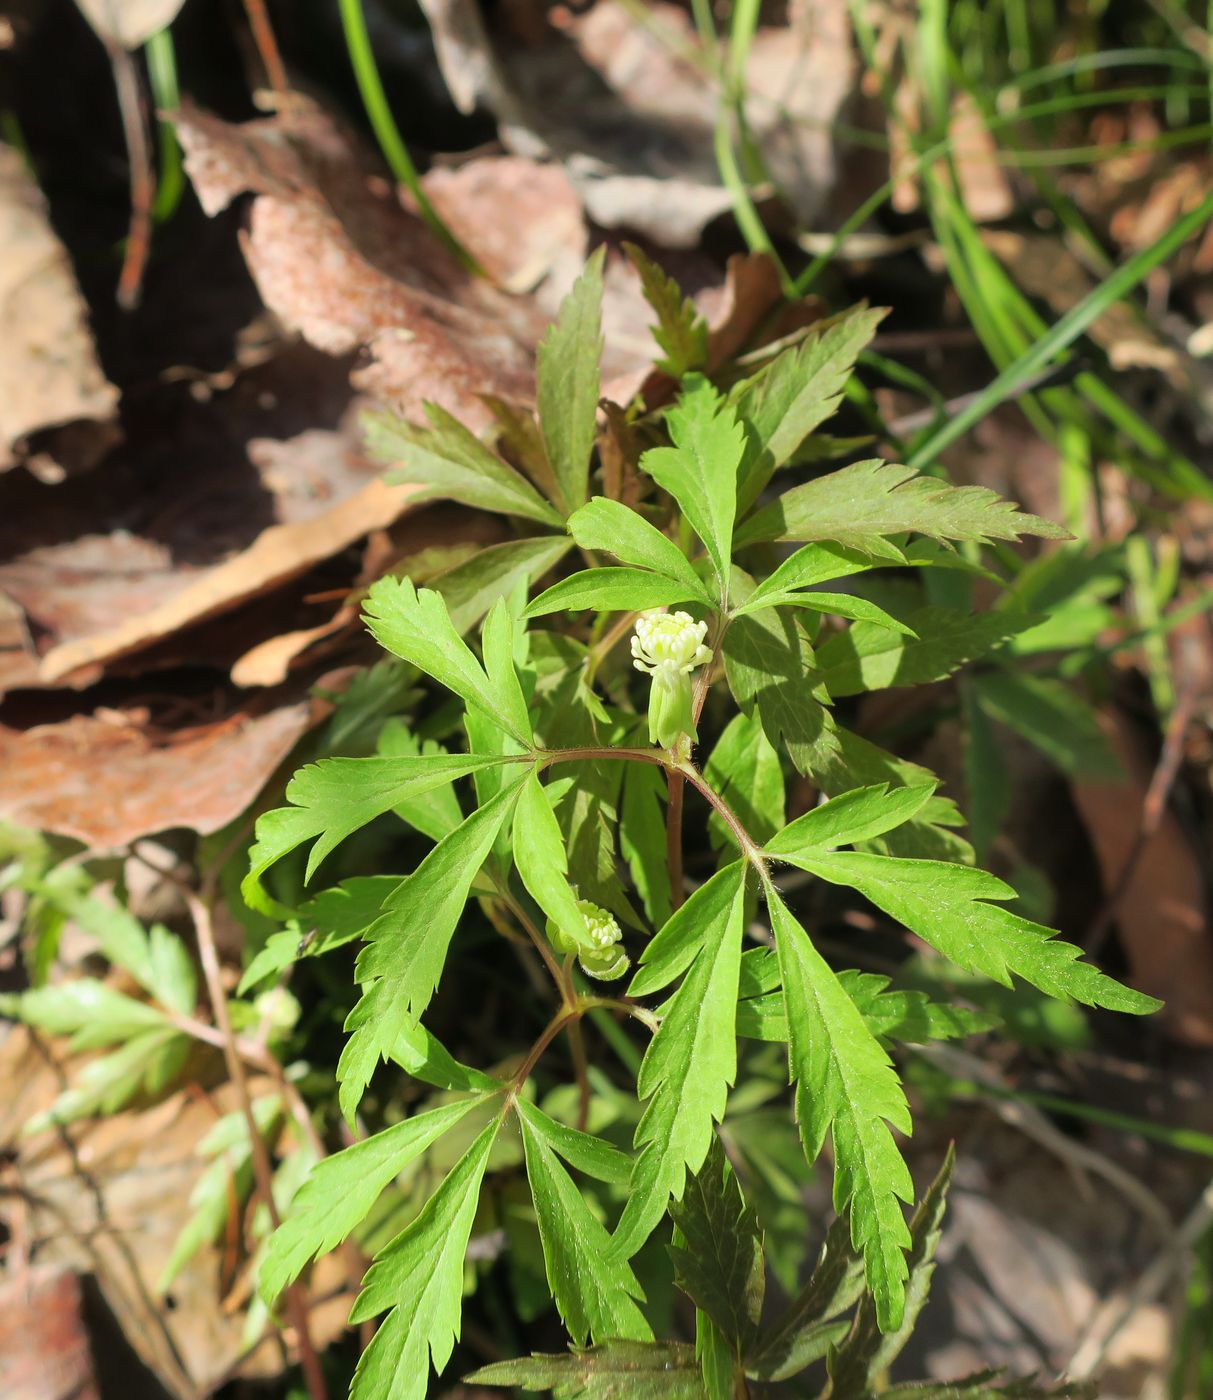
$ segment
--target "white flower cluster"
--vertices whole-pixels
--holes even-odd
[[[711,650],[704,643],[708,625],[706,621],[695,622],[687,612],[680,611],[672,613],[650,613],[638,619],[631,642],[631,649],[635,668],[653,676],[655,680],[671,686],[680,676],[687,675],[711,659]]]
[[[578,907],[585,919],[589,939],[595,948],[604,950],[618,943],[622,937],[622,932],[615,918],[606,910],[589,901],[578,901]]]

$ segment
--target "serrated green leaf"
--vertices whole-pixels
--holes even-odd
[[[604,251],[600,248],[590,257],[583,272],[561,306],[557,321],[550,327],[538,349],[536,392],[540,424],[548,459],[568,513],[586,501],[590,460],[596,433],[596,416],[600,390],[600,361],[603,343],[601,324]]]
[[[916,639],[918,635],[914,629],[867,599],[851,595],[814,589],[802,591],[793,591],[777,594],[755,607],[752,601],[743,608],[736,611],[735,616],[755,611],[764,606],[791,606],[826,615],[835,616],[881,628],[904,637]]]
[[[679,402],[665,416],[673,446],[652,448],[641,457],[640,467],[674,498],[683,514],[705,546],[716,570],[722,601],[727,593],[730,577],[733,532],[737,497],[737,473],[744,445],[744,434],[736,417],[709,381],[697,375],[687,377]]]
[[[703,777],[733,811],[751,838],[761,843],[783,825],[786,799],[783,770],[779,755],[766,736],[757,715],[736,714],[726,727],[703,768]],[[713,811],[708,821],[714,847],[736,840],[718,812]]]
[[[857,308],[813,331],[803,342],[782,352],[773,362],[732,396],[739,415],[747,425],[749,439],[741,479],[741,507],[744,511],[758,498],[774,471],[788,461],[812,431],[836,411],[858,355],[870,341],[887,310]]]
[[[516,782],[469,816],[459,828],[432,849],[413,873],[404,879],[385,902],[383,912],[366,932],[366,943],[357,960],[356,977],[364,986],[363,996],[345,1021],[351,1034],[338,1063],[341,1107],[347,1118],[351,1118],[380,1059],[388,1055],[403,1027],[415,1024],[426,1009],[441,976],[449,945],[468,897],[471,885],[517,801],[520,786]]]
[[[415,1078],[440,1089],[482,1095],[497,1092],[501,1086],[499,1081],[480,1071],[456,1061],[424,1026],[404,1024],[401,1028],[389,1052],[389,1057]]]
[[[50,1107],[28,1119],[21,1127],[22,1135],[33,1135],[53,1125],[65,1124],[89,1116],[105,1116],[118,1111],[141,1093],[160,1094],[181,1071],[193,1046],[192,1038],[168,1026],[161,1026],[139,1032],[113,1052],[91,1060],[76,1072],[69,1087],[56,1097]]]
[[[733,1400],[736,1393],[734,1359],[727,1341],[720,1329],[706,1312],[697,1308],[695,1312],[695,1348],[708,1400]],[[680,1238],[676,1230],[675,1242]]]
[[[547,797],[536,773],[533,769],[523,782],[513,817],[513,852],[515,865],[524,885],[546,916],[569,938],[580,945],[588,942],[586,921],[568,881],[568,863],[563,837]]]
[[[381,646],[440,682],[496,724],[506,729],[520,744],[527,745],[531,739],[529,723],[519,726],[512,693],[494,684],[453,625],[443,596],[431,589],[416,589],[410,580],[388,576],[377,581],[369,590],[365,605],[367,626]]]
[[[681,603],[702,602],[702,587],[697,581],[695,587],[665,575],[628,567],[604,567],[577,572],[549,588],[529,604],[524,615],[531,618],[566,610],[639,611]]]
[[[428,402],[424,408],[432,426],[425,430],[394,414],[382,412],[367,414],[363,420],[367,444],[373,456],[398,464],[386,478],[392,484],[420,484],[424,489],[412,495],[412,501],[436,498],[454,499],[472,507],[525,518],[558,528],[563,524],[560,514],[538,494],[535,488],[442,407]]]
[[[1066,683],[1052,678],[999,669],[975,678],[973,684],[984,710],[1026,739],[1067,776],[1082,780],[1123,781],[1124,769],[1101,728],[1094,710]]]
[[[677,282],[632,243],[623,243],[624,250],[640,276],[643,293],[658,319],[651,332],[665,356],[657,367],[674,378],[680,379],[690,372],[701,370],[707,365],[709,342],[708,325],[690,297],[684,296]]]
[[[675,1266],[675,1282],[718,1327],[733,1357],[743,1356],[757,1334],[765,1290],[764,1258],[761,1235],[756,1215],[743,1198],[737,1178],[715,1136],[703,1167],[688,1178],[681,1200],[669,1208],[680,1237],[669,1250]]]
[[[536,1355],[486,1366],[464,1378],[470,1384],[510,1387],[540,1392],[550,1390],[557,1400],[707,1400],[694,1348],[687,1344],[667,1342],[647,1343],[620,1341],[565,1355]]]
[[[1000,1371],[988,1370],[958,1381],[944,1383],[926,1382],[911,1382],[894,1386],[882,1391],[882,1396],[894,1400],[977,1400],[980,1396],[986,1400],[1095,1400],[1099,1392],[1097,1382],[1066,1382],[1038,1385],[1032,1379],[1000,1381]]]
[[[32,989],[13,997],[5,1006],[24,1022],[52,1034],[72,1036],[72,1049],[83,1050],[125,1042],[146,1031],[165,1028],[168,1024],[163,1013],[154,1007],[134,999],[95,979],[82,979]]]
[[[665,777],[657,766],[643,763],[623,764],[623,792],[619,833],[619,846],[650,922],[655,927],[661,927],[672,914],[672,901],[665,847],[665,807],[667,792]]]
[[[912,1125],[906,1101],[893,1065],[836,977],[772,887],[768,887],[770,915],[777,946],[788,1021],[790,1073],[796,1085],[797,1118],[808,1162],[816,1161],[829,1131],[834,1145],[834,1205],[839,1214],[849,1212],[853,1245],[863,1253],[866,1277],[884,1330],[898,1327],[904,1314],[905,1250],[910,1241],[900,1202],[912,1199],[913,1183],[889,1128],[909,1134]]]
[[[652,1331],[636,1303],[645,1297],[628,1263],[611,1253],[609,1233],[591,1211],[536,1122],[528,1114],[520,1112],[527,1171],[543,1247],[547,1277],[556,1305],[574,1343],[582,1346],[589,1335],[597,1342],[618,1338],[641,1341],[652,1341]]]
[[[783,596],[807,588],[878,568],[905,564],[907,557],[901,549],[883,540],[877,540],[877,553],[845,549],[841,546],[823,543],[806,544],[792,554],[756,586],[744,605],[735,609],[735,613],[755,611],[760,607],[783,601]]]
[[[482,648],[485,671],[493,691],[498,698],[507,731],[515,737],[522,736],[525,744],[530,744],[533,739],[529,710],[515,663],[515,651],[521,648],[521,655],[525,657],[525,635],[520,623],[511,611],[508,601],[503,597],[494,604],[485,620],[482,631]]]
[[[418,1215],[403,1231],[377,1254],[349,1317],[352,1325],[391,1309],[360,1358],[351,1389],[351,1400],[423,1400],[428,1393],[430,1361],[439,1373],[449,1360],[460,1331],[465,1256],[487,1161],[502,1122],[497,1118],[482,1131]]]
[[[626,564],[654,571],[693,589],[700,600],[710,604],[713,600],[689,561],[675,543],[636,512],[619,502],[596,496],[568,519],[568,531],[583,549],[610,552]]]
[[[743,862],[735,861],[719,871],[690,895],[686,901],[668,920],[659,932],[646,946],[640,958],[640,967],[629,986],[628,994],[633,997],[646,996],[667,986],[690,967],[714,932],[723,925],[736,898],[737,890],[744,879]]]
[[[924,684],[944,678],[966,663],[987,655],[1034,622],[1034,617],[996,610],[976,614],[958,609],[929,607],[915,611],[909,618],[915,637],[905,637],[876,624],[861,621],[829,638],[818,648],[813,682],[824,684],[831,696],[843,696],[890,687]]]
[[[325,857],[352,833],[398,805],[470,773],[514,761],[511,757],[495,755],[453,755],[394,758],[331,758],[300,768],[287,786],[285,796],[292,806],[269,811],[258,818],[255,843],[249,853],[250,870],[242,885],[242,891],[253,907],[264,907],[266,898],[259,879],[272,864],[306,841],[317,838],[309,856],[306,878],[310,878]]]
[[[855,852],[837,852],[783,857],[831,883],[850,886],[965,970],[979,972],[1008,987],[1014,973],[1051,996],[1133,1014],[1149,1014],[1162,1004],[1120,984],[1081,959],[1081,950],[1061,940],[1055,932],[987,901],[1011,899],[1016,894],[1011,887],[982,871],[945,862],[907,859]]]
[[[480,549],[471,557],[432,580],[431,585],[446,601],[451,621],[458,632],[465,632],[479,621],[498,598],[509,594],[521,579],[530,582],[543,576],[572,548],[572,541],[566,536],[549,536],[507,542]]]
[[[949,1147],[944,1163],[913,1214],[910,1227],[911,1243],[908,1257],[909,1275],[907,1282],[905,1311],[899,1326],[892,1330],[880,1327],[872,1296],[861,1299],[848,1339],[829,1357],[830,1393],[840,1397],[868,1394],[877,1378],[884,1374],[908,1341],[928,1295],[954,1161],[954,1149]]]
[[[322,1160],[315,1166],[293,1202],[290,1212],[270,1238],[268,1251],[260,1269],[259,1287],[263,1297],[270,1302],[295,1279],[310,1261],[332,1250],[352,1233],[370,1211],[379,1195],[409,1163],[417,1159],[439,1138],[463,1118],[483,1097],[455,1101],[413,1116]]]
[[[788,825],[764,843],[769,854],[787,858],[796,853],[851,844],[884,834],[914,817],[933,795],[937,784],[932,783],[896,788],[881,784],[851,789],[821,804]]]
[[[857,1301],[864,1289],[863,1264],[851,1247],[849,1222],[841,1216],[831,1224],[810,1279],[746,1357],[747,1374],[761,1380],[778,1382],[790,1378],[824,1355],[850,1330],[850,1320],[830,1321]]]
[[[520,1099],[514,1104],[517,1111],[546,1142],[555,1151],[573,1167],[597,1180],[618,1185],[626,1183],[631,1173],[632,1161],[630,1157],[602,1139],[586,1132],[582,1132],[554,1119],[530,1102]]]
[[[392,809],[401,819],[437,843],[460,824],[464,815],[453,782],[405,798]],[[447,750],[433,740],[422,740],[410,731],[404,721],[397,717],[385,722],[377,742],[377,752],[384,757],[401,757],[414,756],[437,757],[450,756]]]
[[[637,1094],[649,1100],[635,1134],[639,1154],[633,1172],[630,1194],[614,1238],[614,1247],[625,1258],[636,1252],[658,1224],[671,1197],[681,1198],[686,1172],[700,1169],[714,1136],[714,1123],[723,1120],[728,1090],[737,1072],[735,1018],[745,901],[745,865],[737,861],[716,890],[730,897],[715,904],[699,953],[666,1008],[662,1025],[646,1051],[638,1079]]]
[[[1012,796],[1010,779],[1004,749],[984,708],[974,683],[979,677],[963,677],[959,686],[964,728],[964,771],[970,834],[979,859],[984,860],[1009,813]]]
[[[1015,540],[1024,535],[1066,539],[1068,532],[1053,523],[1022,512],[990,490],[975,486],[955,487],[936,477],[920,476],[913,468],[874,459],[861,462],[795,487],[743,524],[735,537],[738,548],[761,540],[832,541],[860,551],[879,538],[913,532],[941,541]]]

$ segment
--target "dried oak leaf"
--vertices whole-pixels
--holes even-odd
[[[87,311],[65,250],[49,226],[44,199],[19,152],[0,144],[0,472],[30,458],[28,439],[43,430],[56,429],[64,436],[72,426],[69,445],[74,466],[90,466],[113,441],[117,430],[111,421],[117,407],[118,393],[99,367],[87,321]],[[34,463],[48,481],[63,478],[52,462],[55,444],[51,441],[48,453],[34,453]]]
[[[101,710],[23,729],[0,723],[0,817],[17,825],[62,834],[96,849],[122,848],[142,836],[174,828],[189,828],[205,835],[221,829],[242,813],[299,740],[328,710],[321,702],[307,699],[285,703],[277,695],[231,709],[220,718],[168,728],[155,725],[145,710]]]

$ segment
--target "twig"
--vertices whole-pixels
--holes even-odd
[[[137,70],[132,55],[118,43],[107,42],[106,47],[114,79],[128,157],[131,211],[127,239],[116,294],[119,306],[128,312],[138,304],[150,247],[155,186],[145,108]]]
[[[223,1050],[230,1078],[235,1087],[249,1135],[256,1186],[275,1229],[281,1224],[272,1189],[272,1169],[267,1150],[255,1120],[242,1058],[238,1051],[223,983],[208,900],[186,888],[184,894],[194,925],[200,960],[218,1030],[223,1038]],[[302,1370],[311,1400],[327,1400],[327,1388],[310,1333],[306,1300],[298,1284],[291,1284],[286,1293],[288,1310],[298,1343]]]
[[[1125,859],[1115,886],[1106,899],[1088,934],[1086,942],[1088,956],[1094,958],[1101,950],[1131,885],[1147,846],[1158,830],[1165,812],[1169,794],[1175,782],[1183,755],[1183,744],[1195,697],[1195,687],[1189,681],[1180,688],[1167,728],[1161,752],[1143,800],[1140,824],[1133,843]]]
[[[290,93],[289,84],[280,52],[268,16],[264,0],[243,0],[253,38],[267,75],[269,83],[281,105]]]

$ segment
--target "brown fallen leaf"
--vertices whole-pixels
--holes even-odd
[[[82,1307],[82,1297],[79,1278],[69,1270],[50,1267],[16,1270],[0,1283],[0,1393],[8,1400],[100,1400]]]
[[[45,202],[19,151],[0,144],[0,472],[30,458],[30,436],[52,428],[63,430],[59,438],[73,467],[91,466],[114,440],[118,431],[112,421],[119,394],[99,367],[87,322],[87,312],[65,250],[48,224]],[[48,481],[62,479],[63,471],[55,462],[55,438],[34,455],[40,472]],[[76,432],[67,437],[65,425],[75,425]]]
[[[1120,893],[1114,917],[1134,985],[1167,1002],[1160,1018],[1171,1033],[1189,1044],[1213,1047],[1213,928],[1210,924],[1201,865],[1174,813],[1164,809],[1158,827],[1141,848],[1130,880]],[[1114,711],[1101,716],[1101,723],[1130,780],[1121,784],[1075,783],[1073,791],[1103,873],[1105,894],[1119,889],[1123,872],[1136,847],[1152,768],[1130,723]]]
[[[203,834],[219,830],[242,813],[302,735],[328,712],[323,702],[303,699],[283,704],[277,695],[227,710],[221,717],[171,727],[155,725],[145,709],[105,709],[23,729],[0,724],[0,816],[15,824],[68,836],[96,849],[122,848],[140,837],[173,828],[188,828]]]

